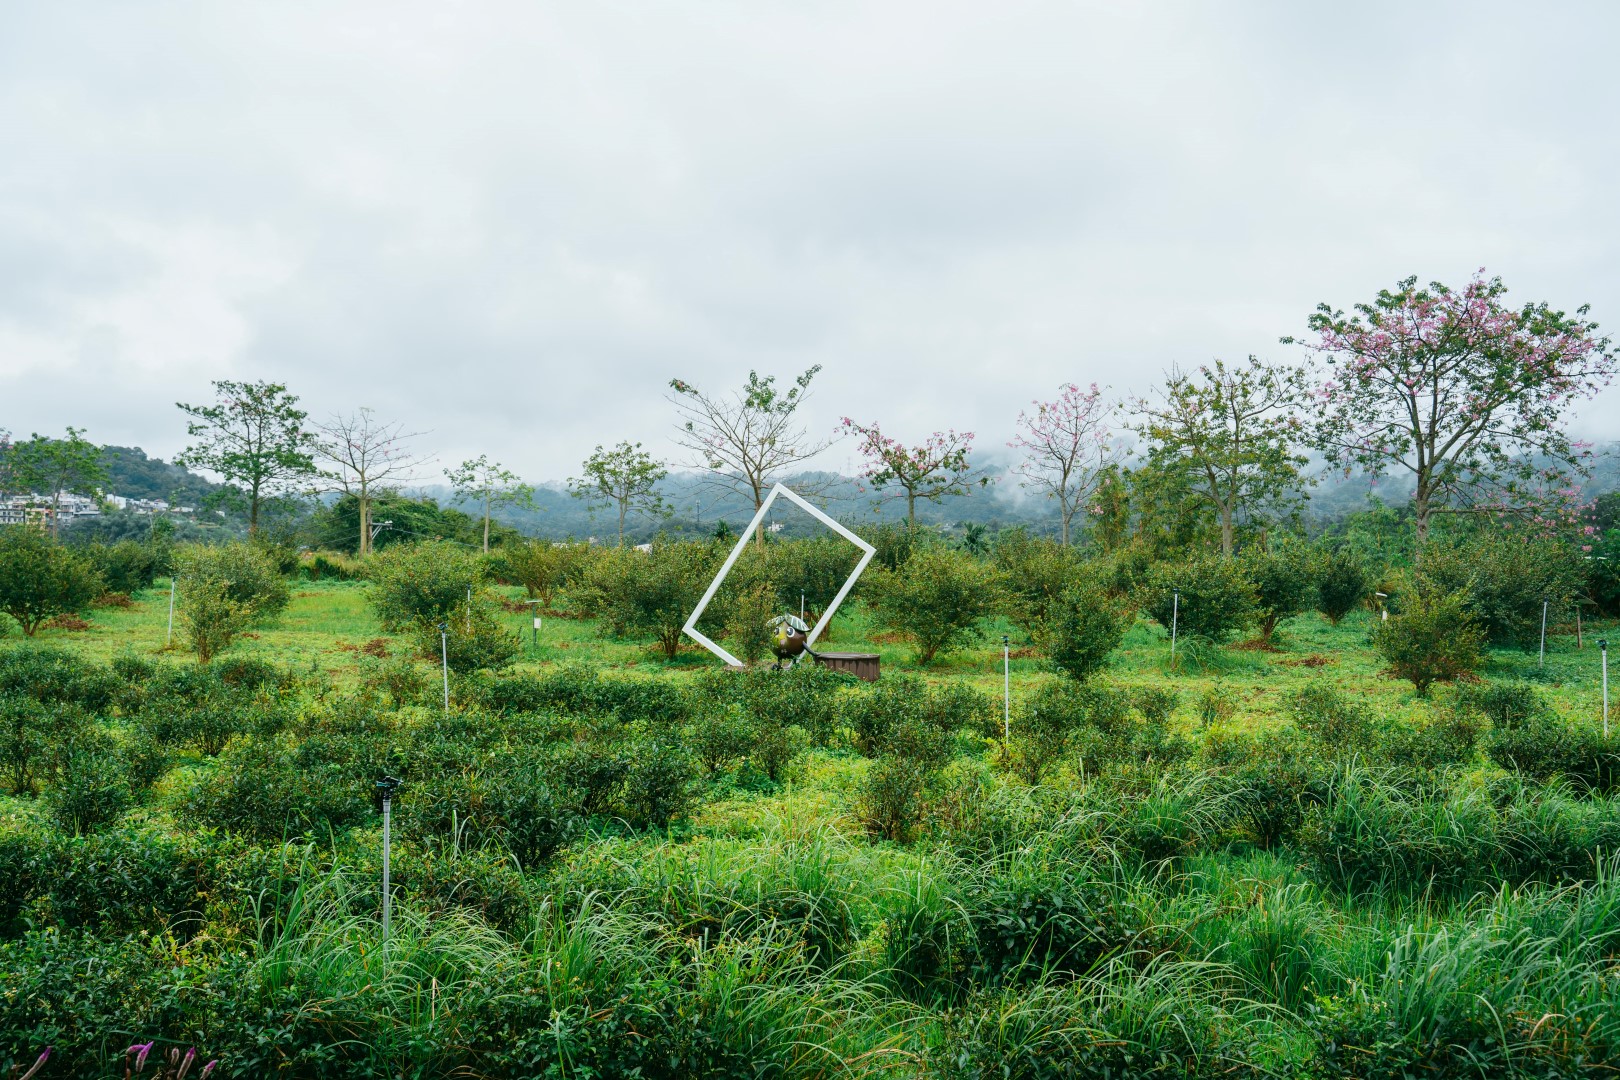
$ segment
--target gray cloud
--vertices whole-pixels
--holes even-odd
[[[560,5],[384,3],[244,5],[180,2],[13,6],[0,52],[0,421],[21,432],[88,424],[94,437],[171,455],[185,440],[174,401],[206,398],[211,377],[285,380],[317,414],[364,404],[423,429],[446,461],[488,451],[534,478],[567,476],[592,445],[630,436],[673,454],[663,388],[672,375],[724,388],[755,367],[785,376],[824,363],[808,419],[821,432],[847,412],[913,438],[949,425],[1002,445],[1020,408],[1068,379],[1142,392],[1169,363],[1290,351],[1276,343],[1324,299],[1345,307],[1408,274],[1459,282],[1480,264],[1505,277],[1517,298],[1593,304],[1598,319],[1620,321],[1613,172],[1619,106],[1605,51],[1620,22],[1610,5],[1359,5],[1354,12],[1298,5],[851,4]],[[1620,438],[1620,397],[1612,392],[1576,422],[1590,436]]]

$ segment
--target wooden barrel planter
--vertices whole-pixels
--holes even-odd
[[[816,655],[817,662],[831,670],[849,673],[865,681],[874,682],[880,678],[880,659],[879,654],[831,652],[821,652]]]

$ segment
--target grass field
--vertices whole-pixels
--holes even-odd
[[[777,783],[743,767],[696,774],[692,812],[667,826],[639,827],[600,811],[544,854],[522,855],[520,826],[553,821],[546,786],[582,760],[633,770],[660,738],[706,739],[699,705],[684,729],[656,719],[661,701],[636,699],[637,718],[485,711],[441,716],[435,665],[417,661],[432,693],[386,710],[367,697],[358,647],[382,637],[362,583],[300,583],[284,616],[231,651],[286,667],[301,680],[286,728],[242,731],[217,758],[176,740],[155,783],[112,829],[71,837],[53,823],[50,797],[0,797],[0,983],[0,1070],[52,1042],[78,1075],[122,1075],[118,1052],[132,1041],[224,1048],[223,1076],[735,1076],[1009,1078],[1160,1076],[1334,1078],[1608,1075],[1620,1062],[1620,869],[1608,861],[1620,839],[1620,800],[1611,793],[1513,784],[1481,756],[1441,774],[1367,768],[1330,745],[1301,770],[1288,839],[1265,843],[1246,821],[1292,774],[1288,762],[1206,759],[1204,702],[1231,707],[1221,726],[1251,733],[1286,728],[1286,695],[1326,678],[1394,728],[1428,726],[1447,708],[1380,672],[1365,611],[1334,627],[1313,614],[1284,623],[1273,651],[1231,646],[1173,668],[1163,629],[1139,619],[1105,673],[1120,687],[1170,686],[1180,695],[1172,725],[1196,748],[1180,766],[1130,765],[1097,773],[1063,762],[1033,788],[1010,776],[995,743],[958,729],[911,843],[874,839],[863,804],[886,759],[857,752],[842,734],[798,756]],[[713,658],[694,647],[667,663],[644,641],[611,640],[595,622],[549,615],[534,648],[526,612],[503,616],[525,646],[511,674],[576,678],[580,663],[636,685],[677,683],[700,695]],[[1551,636],[1544,668],[1534,653],[1492,651],[1483,678],[1535,684],[1566,722],[1592,728],[1600,715],[1596,638],[1612,625]],[[989,626],[980,645],[919,669],[905,644],[882,638],[857,604],[837,621],[833,648],[880,653],[886,678],[918,673],[933,691],[965,682],[1000,701],[1002,625]],[[86,631],[44,630],[37,640],[104,663],[125,655],[189,666],[187,654],[165,650],[166,582],[122,608],[96,609]],[[370,779],[386,767],[409,777],[394,821],[394,937],[382,947],[376,909],[381,841]],[[1014,708],[1058,676],[1016,640],[1010,675]],[[108,713],[114,737],[130,747],[166,714],[129,705]],[[301,829],[274,816],[285,793],[319,810]],[[209,791],[270,809],[257,832]]]
[[[1427,708],[1406,683],[1384,676],[1366,637],[1376,614],[1360,611],[1335,627],[1313,612],[1283,623],[1271,651],[1237,647],[1218,650],[1204,669],[1192,663],[1171,664],[1168,633],[1145,617],[1139,619],[1113,657],[1109,676],[1127,686],[1167,682],[1182,693],[1184,712],[1212,688],[1232,702],[1236,719],[1262,723],[1276,715],[1281,696],[1307,682],[1324,677],[1391,714]],[[357,671],[357,647],[378,638],[392,639],[381,631],[366,602],[367,585],[359,582],[307,582],[297,585],[288,609],[275,625],[241,641],[234,651],[303,670],[316,666],[341,683]],[[914,672],[930,680],[963,679],[998,693],[1002,682],[1002,634],[1012,635],[1011,683],[1014,695],[1052,669],[1019,640],[1018,630],[999,620],[988,623],[980,646],[943,656],[931,666],[917,666],[911,647],[873,630],[868,614],[857,602],[835,620],[828,649],[879,653],[883,670]],[[714,657],[695,645],[685,645],[676,661],[665,661],[648,642],[613,638],[595,621],[547,614],[536,640],[528,612],[507,612],[503,620],[524,644],[514,670],[540,670],[569,660],[678,677],[715,666]],[[1583,648],[1577,648],[1573,627],[1552,627],[1544,666],[1534,652],[1493,648],[1481,674],[1487,678],[1529,680],[1541,686],[1565,716],[1591,718],[1601,714],[1597,640],[1606,634],[1620,645],[1620,624],[1599,622],[1583,625]],[[70,647],[104,663],[125,649],[148,655],[164,651],[169,586],[163,581],[136,596],[133,608],[94,610],[88,631],[41,630],[38,641]],[[513,604],[523,599],[522,589],[506,588],[499,591]]]

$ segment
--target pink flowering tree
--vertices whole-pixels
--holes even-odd
[[[974,433],[958,433],[952,430],[932,433],[920,446],[908,447],[882,434],[877,424],[861,425],[844,416],[839,430],[857,435],[859,450],[865,461],[860,475],[885,497],[906,500],[908,529],[915,529],[915,510],[918,499],[937,502],[946,496],[966,494],[974,483],[987,483],[986,479],[973,469],[969,460]]]
[[[1072,520],[1090,498],[1112,458],[1111,433],[1108,423],[1111,410],[1095,382],[1085,391],[1072,383],[1061,385],[1059,396],[1051,402],[1034,401],[1035,412],[1018,415],[1018,431],[1008,446],[1025,452],[1025,459],[1014,469],[1022,485],[1058,502],[1062,545],[1069,546]]]
[[[1507,290],[1499,278],[1485,279],[1481,270],[1460,292],[1436,282],[1423,289],[1410,277],[1348,315],[1323,303],[1308,323],[1316,338],[1306,344],[1329,362],[1326,377],[1317,390],[1319,412],[1313,440],[1332,464],[1377,476],[1401,468],[1415,478],[1413,505],[1420,552],[1435,513],[1494,511],[1533,516],[1547,513],[1547,495],[1566,502],[1570,484],[1550,483],[1542,472],[1548,462],[1583,473],[1587,450],[1569,439],[1562,426],[1568,407],[1599,392],[1613,377],[1617,360],[1608,337],[1599,337],[1584,305],[1571,317],[1542,303],[1513,308],[1502,300]]]

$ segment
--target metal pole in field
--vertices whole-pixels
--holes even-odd
[[[1539,665],[1544,667],[1545,661],[1545,647],[1546,629],[1548,609],[1548,600],[1544,599],[1541,623]]]
[[[466,626],[467,631],[470,635],[472,629],[471,625],[472,605],[472,586],[469,584],[467,592],[467,603]]]
[[[1010,743],[1010,654],[1009,635],[1004,634],[1003,638],[1004,654],[1004,746]]]
[[[1603,730],[1603,734],[1606,740],[1609,733],[1609,705],[1607,659],[1607,639],[1599,639],[1598,644],[1601,656],[1602,684]]]
[[[447,645],[447,623],[441,623],[441,651],[443,675],[444,699],[444,713],[448,717],[449,700]]]
[[[1179,610],[1179,590],[1174,590],[1173,596],[1172,634],[1171,649],[1171,658],[1172,666],[1174,665],[1177,640],[1177,633]]]
[[[175,577],[171,572],[171,583],[168,612],[168,623],[166,637],[166,648],[172,645],[172,631],[175,601]]]
[[[382,856],[382,890],[381,903],[382,937],[385,942],[388,938],[390,929],[391,913],[391,803],[392,795],[402,781],[390,776],[384,776],[375,783],[382,796],[383,837]]]

